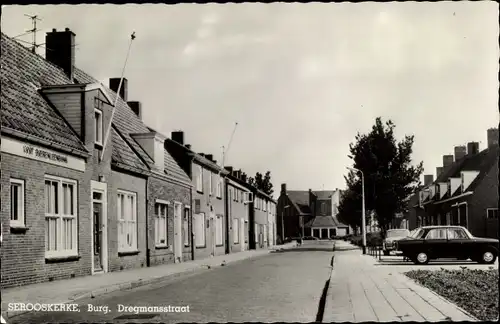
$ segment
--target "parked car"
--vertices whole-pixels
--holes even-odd
[[[303,240],[319,240],[321,239],[311,236],[304,236]]]
[[[395,246],[395,242],[400,239],[407,237],[410,235],[410,231],[406,229],[391,229],[386,231],[386,237],[383,241],[383,254],[387,256],[392,252],[396,252]]]
[[[395,242],[395,249],[402,252],[403,256],[411,260],[416,264],[426,264],[431,260],[443,258],[453,258],[461,260],[471,259],[473,261],[484,264],[492,264],[497,260],[499,249],[499,239],[474,237],[467,229],[461,226],[425,226],[417,229],[410,236],[400,239]]]

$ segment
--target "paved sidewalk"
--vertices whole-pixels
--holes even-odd
[[[80,277],[72,279],[62,280],[6,289],[1,290],[2,315],[5,319],[28,312],[26,311],[7,311],[7,305],[14,302],[31,303],[69,303],[79,299],[98,296],[116,291],[125,290],[160,282],[181,274],[212,268],[239,261],[268,254],[275,250],[288,249],[296,246],[295,242],[267,249],[247,251],[180,263],[154,266],[147,268],[134,269],[91,276]]]
[[[325,307],[323,322],[364,322],[368,321],[383,322],[395,321],[399,322],[414,321],[421,322],[428,321],[432,322],[441,321],[478,321],[460,308],[446,300],[430,290],[417,284],[402,274],[385,267],[381,269],[374,266],[376,260],[368,255],[362,255],[360,250],[355,248],[350,244],[343,241],[337,241],[334,262]]]

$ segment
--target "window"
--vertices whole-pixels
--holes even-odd
[[[240,237],[239,223],[239,219],[234,218],[233,221],[232,232],[233,230],[233,243],[238,244],[240,243]]]
[[[233,193],[233,199],[236,203],[238,200],[237,196],[238,194],[238,189],[234,188]]]
[[[263,230],[264,236],[263,234],[264,238],[264,242],[267,242],[267,237],[268,233],[267,232],[267,226],[265,225],[263,225]]]
[[[216,216],[216,246],[222,246],[223,244],[223,216],[219,214],[219,215]]]
[[[446,239],[446,229],[441,228],[439,229],[431,229],[426,236],[426,239]]]
[[[263,200],[263,211],[266,212],[267,210],[267,201]]]
[[[245,220],[244,223],[244,234],[245,238],[244,236],[245,243],[248,243],[248,237],[249,233],[248,220]]]
[[[202,166],[197,166],[198,170],[196,186],[196,189],[197,191],[202,193],[203,191],[203,170]]]
[[[98,109],[94,109],[95,119],[95,126],[94,130],[95,134],[95,143],[101,145],[103,144],[103,124],[102,111]]]
[[[167,236],[168,230],[167,222],[168,216],[168,202],[164,201],[160,202],[158,200],[155,204],[155,245],[159,247],[163,246],[167,246],[168,242]]]
[[[10,219],[10,223],[11,227],[25,227],[24,197],[24,180],[16,179],[10,179],[10,200],[11,208]]]
[[[205,230],[205,214],[203,213],[198,213],[200,214],[196,214],[193,216],[195,229],[195,243],[196,247],[205,247],[206,245]]]
[[[487,218],[490,219],[498,219],[498,208],[488,208],[487,211]]]
[[[255,241],[257,244],[258,240],[258,233],[259,235],[258,230],[258,224],[254,224],[254,231]]]
[[[450,228],[446,231],[448,231],[448,239],[468,239],[468,237],[464,230],[463,230],[459,228]]]
[[[46,257],[60,257],[73,255],[77,255],[78,251],[77,246],[77,202],[76,181],[53,177],[46,177],[45,182],[45,218],[46,222],[45,229],[45,253]]]
[[[213,173],[211,172],[209,172],[209,195],[211,196],[213,193],[213,182],[212,184]]]
[[[136,193],[122,191],[118,191],[117,199],[118,219],[118,252],[137,251],[138,247],[137,240],[137,221],[136,198]]]
[[[184,208],[183,227],[183,235],[184,245],[185,247],[189,247],[190,246],[189,223],[190,209],[186,207]]]
[[[222,181],[223,181],[221,177],[219,175],[217,182],[217,198],[221,198],[222,196]]]

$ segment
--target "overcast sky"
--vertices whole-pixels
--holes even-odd
[[[391,118],[397,125],[397,137],[415,134],[414,162],[424,161],[425,172],[435,174],[435,167],[442,165],[442,154],[453,153],[453,146],[480,140],[480,149],[486,148],[486,129],[498,126],[498,4],[494,2],[447,2],[425,3],[408,3],[276,4],[143,5],[11,6],[2,9],[2,31],[10,36],[20,35],[32,27],[27,14],[40,16],[38,42],[43,44],[46,31],[68,27],[76,33],[76,61],[78,66],[100,80],[120,76],[132,31],[137,32],[125,74],[129,81],[129,99],[143,102],[144,122],[167,135],[174,130],[182,130],[195,151],[212,154],[221,161],[221,146],[228,144],[235,122],[239,123],[225,163],[252,174],[271,170],[276,194],[282,182],[286,182],[289,189],[314,190],[345,188],[343,176],[351,162],[348,158],[348,146],[358,132],[368,132],[376,117]],[[17,39],[30,42],[31,34]]]

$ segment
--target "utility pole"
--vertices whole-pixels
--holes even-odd
[[[38,30],[37,27],[37,21],[41,21],[42,20],[38,18],[38,14],[33,16],[25,14],[25,16],[26,16],[32,20],[32,22],[33,28],[26,32],[31,32],[33,36],[32,47],[32,52],[36,54],[36,50],[40,45],[37,44],[36,39],[36,35]]]

